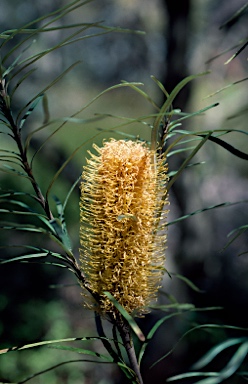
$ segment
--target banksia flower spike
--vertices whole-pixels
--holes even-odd
[[[99,310],[101,314],[110,314],[116,318],[117,310],[103,292],[108,291],[122,306],[128,313],[137,316],[141,316],[148,311],[147,307],[152,300],[156,298],[157,291],[160,285],[164,271],[165,251],[165,234],[159,226],[160,219],[168,212],[162,209],[163,204],[161,198],[165,193],[166,175],[167,168],[162,157],[158,158],[155,165],[154,160],[155,155],[144,143],[120,140],[106,141],[101,149],[94,144],[97,155],[92,154],[83,170],[81,189],[80,212],[80,240],[81,244],[80,255],[81,267],[91,290],[98,299],[98,303],[87,303],[92,309]]]

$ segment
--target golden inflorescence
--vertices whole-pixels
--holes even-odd
[[[160,220],[167,212],[161,208],[163,204],[161,199],[166,191],[167,169],[163,159],[158,157],[155,165],[153,160],[155,155],[147,146],[140,142],[117,140],[106,141],[102,148],[93,145],[98,155],[90,154],[91,158],[87,162],[82,175],[80,209],[80,239],[81,245],[80,254],[81,268],[87,279],[91,291],[99,298],[98,303],[87,303],[91,308],[99,311],[103,314],[115,314],[117,310],[103,292],[109,292],[124,308],[128,313],[139,316],[147,312],[147,306],[155,298],[164,273],[165,249],[166,232],[159,227]]]

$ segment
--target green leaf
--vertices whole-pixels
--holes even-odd
[[[242,225],[244,226],[239,226],[241,227],[235,229],[230,232],[227,236],[228,237],[233,236],[231,235],[235,234],[230,241],[228,241],[226,245],[222,248],[222,252],[240,236],[248,229],[248,225]]]
[[[239,18],[245,13],[248,7],[248,3],[246,3],[240,8],[225,22],[219,27],[221,29],[226,27],[231,26],[235,23],[236,23]]]
[[[220,57],[228,52],[232,51],[232,50],[241,46],[241,45],[246,43],[247,39],[245,38],[246,39],[241,39],[238,43],[233,46],[232,47],[225,50],[208,60],[207,59],[206,64],[208,64]],[[232,55],[231,60],[234,58]],[[228,64],[228,63],[229,62],[225,63]]]
[[[170,132],[175,129],[178,125],[178,123],[183,121],[184,120],[197,116],[198,116],[209,110],[218,106],[220,104],[218,103],[214,103],[197,111],[196,112],[188,113],[181,117],[172,121],[169,126],[169,132]],[[182,131],[186,133],[187,132],[190,134],[194,134],[194,132],[190,131]]]
[[[49,348],[56,349],[64,350],[66,351],[75,352],[80,354],[84,354],[96,357],[104,360],[109,362],[113,362],[112,358],[111,358],[107,355],[102,354],[86,349],[72,347],[59,345],[52,345],[54,346],[49,346]]]
[[[105,291],[104,293],[108,298],[114,305],[126,320],[129,324],[131,328],[140,340],[143,341],[145,340],[145,337],[143,333],[137,324],[134,319],[118,302],[110,293]]]
[[[46,28],[49,25],[57,21],[71,12],[84,5],[92,1],[93,0],[87,0],[82,2],[81,0],[75,0],[66,5],[40,17],[26,24],[22,27],[18,29],[14,29],[9,31],[5,31],[5,34],[9,34],[8,38],[2,43],[1,48],[2,48],[18,34],[22,34],[28,32],[28,37],[17,44],[10,50],[8,52],[4,57],[2,61],[3,64],[15,51],[31,37],[33,37],[37,33],[37,29],[33,29],[30,34],[30,28],[32,25],[36,25],[42,22],[44,26],[38,30],[40,32]],[[44,23],[45,19],[49,19],[47,23]]]
[[[7,348],[0,350],[0,354],[3,354],[15,351],[25,350],[27,349],[40,347],[44,346],[48,346],[52,344],[60,343],[64,342],[83,341],[97,340],[101,340],[102,338],[98,336],[93,336],[95,337],[76,337],[78,338],[72,337],[74,338],[56,339],[52,340],[40,341],[33,343],[27,344],[20,346],[13,347]],[[61,345],[60,348],[61,350]]]
[[[199,214],[205,211],[206,211],[218,208],[222,208],[239,204],[248,202],[248,200],[242,200],[244,201],[232,202],[226,202],[215,205],[214,205],[197,210],[186,215],[180,217],[168,223],[167,226],[172,225],[176,223],[186,219],[197,214]]]
[[[169,96],[169,94],[166,90],[164,86],[156,77],[152,75],[151,78],[158,86],[162,91],[163,93],[166,97],[167,99]]]
[[[43,97],[44,95],[42,94],[38,96],[31,104],[28,110],[25,114],[21,120],[19,126],[21,130],[24,125],[27,119],[34,110],[36,106],[37,106],[39,102]]]
[[[5,203],[13,205],[17,205],[17,206],[25,209],[27,211],[18,211],[14,209],[0,209],[0,212],[21,215],[28,215],[33,216],[39,219],[55,234],[54,228],[51,224],[48,218],[44,215],[40,213],[34,211],[33,209],[23,202],[18,200],[12,200],[4,199],[2,194],[2,196],[0,196],[0,203]],[[8,194],[6,195],[4,196],[8,196]]]
[[[244,81],[248,80],[248,78],[244,78],[244,79],[239,80],[235,82],[231,83],[220,89],[212,93],[205,97],[203,98],[205,99],[213,96],[231,87]]]
[[[187,372],[189,373],[185,373],[173,376],[167,379],[167,382],[169,382],[184,379],[197,377],[202,376],[218,377],[218,373],[214,372]]]
[[[175,151],[171,151],[167,154],[167,158],[168,158],[179,153],[180,153],[184,152],[189,151],[195,148],[195,146],[190,146],[186,147],[174,150]]]
[[[96,363],[96,360],[82,359],[73,359],[75,360],[71,360],[65,361],[49,367],[41,371],[35,373],[27,377],[20,382],[18,384],[23,384],[32,379],[38,376],[48,372],[57,368],[63,366],[67,364],[76,363],[83,363],[81,362],[90,363]],[[97,361],[97,364],[112,364],[112,362],[102,361]],[[0,384],[6,384],[1,382],[0,382]],[[9,384],[16,384],[18,383],[11,383]]]
[[[65,246],[72,251],[71,242],[67,231],[66,224],[64,216],[64,213],[63,206],[59,199],[55,196],[54,195],[54,199],[56,203],[57,210],[59,217],[59,219],[55,219],[51,221],[50,222],[50,223],[53,227],[55,231],[58,235],[62,241]]]
[[[226,340],[223,342],[212,348],[199,360],[192,366],[192,369],[201,369],[211,362],[217,355],[226,349],[234,345],[242,343],[248,339],[244,337],[240,337],[242,338],[235,338]]]
[[[230,57],[224,64],[228,64],[240,54],[248,45],[248,40],[246,40],[246,41],[237,52]]]
[[[219,145],[225,149],[232,154],[242,159],[247,160],[248,160],[248,154],[241,151],[229,144],[218,138],[213,136],[209,136],[208,139],[209,140]],[[203,137],[205,136],[203,135],[199,135]]]
[[[135,85],[127,82],[125,81],[123,81],[123,84],[130,84],[129,86],[143,97],[156,109],[159,110],[159,109],[158,105],[154,102],[148,94],[139,88]]]
[[[181,314],[180,312],[174,312],[162,318],[157,321],[149,332],[146,338],[146,340],[143,344],[141,348],[139,353],[138,360],[139,364],[140,364],[144,355],[149,342],[151,340],[155,333],[162,324],[166,321],[175,316],[177,316]]]
[[[36,71],[36,68],[33,68],[28,71],[22,76],[21,77],[13,87],[9,94],[10,95],[10,99],[12,99],[16,91],[19,87],[32,73]]]
[[[0,230],[16,230],[20,231],[33,232],[42,233],[46,235],[61,247],[66,253],[69,258],[74,261],[75,260],[74,256],[70,250],[59,240],[57,236],[55,236],[50,232],[46,230],[43,228],[32,225],[26,224],[19,224],[8,222],[9,223],[4,223],[0,226]]]
[[[4,259],[0,260],[0,264],[4,264],[19,261],[17,262],[29,261],[32,259],[47,257],[49,256],[64,260],[65,262],[67,261],[66,257],[58,253],[50,251],[44,248],[41,248],[28,245],[13,246],[9,245],[11,246],[5,246],[2,248],[18,248],[18,247],[30,249],[35,251],[35,253],[23,254],[25,255],[18,256],[8,259]]]
[[[204,291],[199,289],[192,281],[184,276],[177,273],[172,273],[170,272],[171,275],[176,277],[181,280],[189,286],[193,291],[201,293],[204,293]]]
[[[246,357],[248,353],[248,341],[247,341],[243,343],[237,350],[224,369],[220,371],[220,373],[222,380],[226,379],[234,374],[240,367]]]
[[[64,213],[68,202],[71,195],[75,188],[78,184],[81,179],[81,174],[71,187],[64,201],[63,206],[63,213]]]
[[[167,187],[167,191],[169,191],[172,186],[177,179],[181,174],[183,170],[184,170],[191,160],[195,155],[198,152],[208,139],[210,137],[211,133],[209,133],[209,134],[205,136],[203,140],[199,143],[191,153],[184,161],[180,167],[176,175],[168,182]]]
[[[193,310],[196,308],[194,304],[188,303],[172,303],[174,304],[169,304],[153,305],[149,306],[149,308],[154,309],[161,310],[165,312],[171,312],[172,308],[173,309],[180,311],[186,311]]]
[[[186,84],[195,79],[201,76],[208,74],[210,72],[204,72],[206,73],[201,73],[196,75],[192,75],[187,77],[180,82],[173,90],[165,102],[160,110],[159,116],[155,119],[152,132],[151,143],[151,149],[155,151],[157,146],[159,129],[162,117],[169,109],[171,107],[172,103],[177,95]]]
[[[4,164],[3,167],[0,167],[0,170],[6,173],[16,176],[22,177],[26,179],[29,179],[31,182],[31,178],[26,174],[23,172],[19,171],[16,169],[6,164]]]
[[[172,353],[176,348],[179,343],[187,336],[191,333],[197,330],[204,329],[210,330],[213,329],[230,329],[239,331],[243,331],[248,332],[248,328],[239,327],[228,325],[208,324],[204,324],[202,325],[198,325],[190,329],[183,334],[175,344],[172,349],[152,364],[150,368],[154,367],[154,366],[160,362]]]
[[[44,93],[42,100],[43,113],[44,113],[43,125],[48,123],[50,119],[50,116],[48,102],[48,98],[46,93]]]
[[[77,63],[74,63],[70,66],[58,76],[42,90],[29,101],[19,112],[17,116],[17,121],[19,120],[21,115],[26,108],[29,107],[29,109],[27,113],[26,112],[24,116],[20,121],[20,125],[22,122],[22,126],[23,125],[26,119],[30,114],[43,96],[45,92],[49,89],[59,81],[70,71],[77,65],[79,64],[79,62],[75,62]]]
[[[233,375],[240,367],[246,357],[248,353],[248,341],[247,341],[242,344],[234,354],[225,367],[218,373],[217,374],[218,376],[214,379],[204,379],[197,382],[196,384],[217,384],[227,379]]]

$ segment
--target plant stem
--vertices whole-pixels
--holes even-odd
[[[130,326],[129,325],[122,317],[121,319],[117,321],[117,327],[123,342],[125,348],[127,353],[131,368],[132,368],[135,373],[137,377],[137,384],[143,384],[143,380],[140,372],[140,368],[138,363],[132,339]]]
[[[110,355],[113,359],[115,363],[117,363],[119,362],[119,358],[115,351],[113,349],[106,336],[104,332],[100,315],[96,312],[95,313],[95,320],[97,331],[99,335],[104,346],[109,353]]]
[[[49,219],[50,220],[54,219],[48,203],[41,191],[41,190],[33,174],[32,169],[30,165],[28,160],[26,151],[25,151],[23,146],[20,127],[14,121],[8,100],[7,90],[5,88],[5,83],[2,79],[0,82],[1,88],[0,87],[1,107],[1,111],[4,116],[8,122],[12,132],[11,136],[15,141],[17,146],[22,167],[29,179],[33,187],[35,193],[37,197],[37,201],[39,202],[46,214]]]

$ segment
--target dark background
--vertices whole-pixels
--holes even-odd
[[[146,35],[113,33],[79,42],[48,55],[38,63],[38,69],[18,92],[15,105],[16,111],[36,92],[50,82],[74,61],[81,60],[81,64],[48,92],[50,113],[54,118],[68,115],[76,111],[98,93],[122,80],[144,82],[146,91],[161,105],[164,97],[149,77],[155,75],[169,92],[186,76],[210,69],[212,74],[190,83],[179,95],[173,106],[189,113],[215,102],[221,103],[218,107],[183,124],[183,129],[198,130],[233,128],[247,130],[247,86],[245,82],[236,85],[207,99],[205,97],[223,87],[247,76],[247,55],[245,51],[229,64],[225,65],[226,60],[236,51],[232,50],[209,62],[211,58],[232,47],[247,34],[247,13],[234,24],[218,29],[245,2],[241,1],[192,1],[105,0],[90,3],[58,23],[102,21],[107,25],[145,31]],[[211,323],[247,327],[247,242],[246,232],[224,250],[230,231],[247,223],[247,202],[237,205],[204,212],[172,225],[168,228],[167,270],[185,275],[204,292],[195,292],[177,278],[165,276],[163,291],[174,297],[180,302],[192,303],[199,307],[221,306],[223,310],[192,312],[165,322],[156,334],[142,365],[145,383],[164,383],[169,376],[189,370],[190,366],[212,346],[230,337],[243,336],[239,331],[221,329],[213,331],[195,331],[180,342],[173,353],[149,370],[151,364],[170,350],[185,331],[197,324]],[[16,264],[0,266],[0,343],[2,348],[40,340],[95,335],[94,314],[81,308],[82,298],[73,274],[58,268],[36,264]],[[247,199],[247,162],[235,157],[213,143],[207,143],[197,156],[197,160],[206,162],[201,166],[186,170],[174,185],[170,195],[170,221],[199,209],[228,201],[233,202]],[[63,172],[54,192],[62,200],[70,187],[80,174],[86,151],[94,141],[101,143],[106,134],[99,135],[99,129],[114,125],[110,118],[87,128],[69,125],[45,147],[36,165],[39,181],[44,191],[53,174],[81,140],[91,139]],[[0,359],[0,379],[15,381],[60,362],[80,357],[56,350],[39,349],[3,355]],[[117,368],[87,363],[71,363],[33,380],[34,383],[125,383]],[[154,112],[151,106],[129,89],[108,93],[85,112],[84,118],[96,112],[128,116],[138,116]],[[13,1],[2,1],[0,20],[2,30],[15,28],[66,3],[62,1]],[[65,214],[74,249],[77,255],[79,222],[78,193],[77,189]],[[65,31],[38,36],[33,50],[43,49],[61,37]],[[30,242],[23,234],[0,232],[1,245]],[[145,334],[164,313],[155,311],[138,321]],[[25,182],[16,185],[16,181],[2,174],[0,178],[1,189],[27,189]],[[247,154],[247,143],[242,136],[230,134],[226,140]],[[127,135],[134,134],[148,140],[150,133],[138,125],[124,130]],[[170,170],[176,170],[184,159],[183,153],[168,159]],[[42,121],[42,112],[39,108],[28,129],[35,127]],[[230,356],[223,356],[210,370],[221,369]],[[1,258],[11,257],[16,252],[0,248]],[[41,133],[32,143],[34,150],[44,138]],[[32,235],[32,242],[39,244],[46,240]],[[96,342],[90,347],[103,353],[102,346]],[[168,298],[162,293],[158,303],[169,303]],[[232,378],[228,383],[241,383],[243,379]]]

